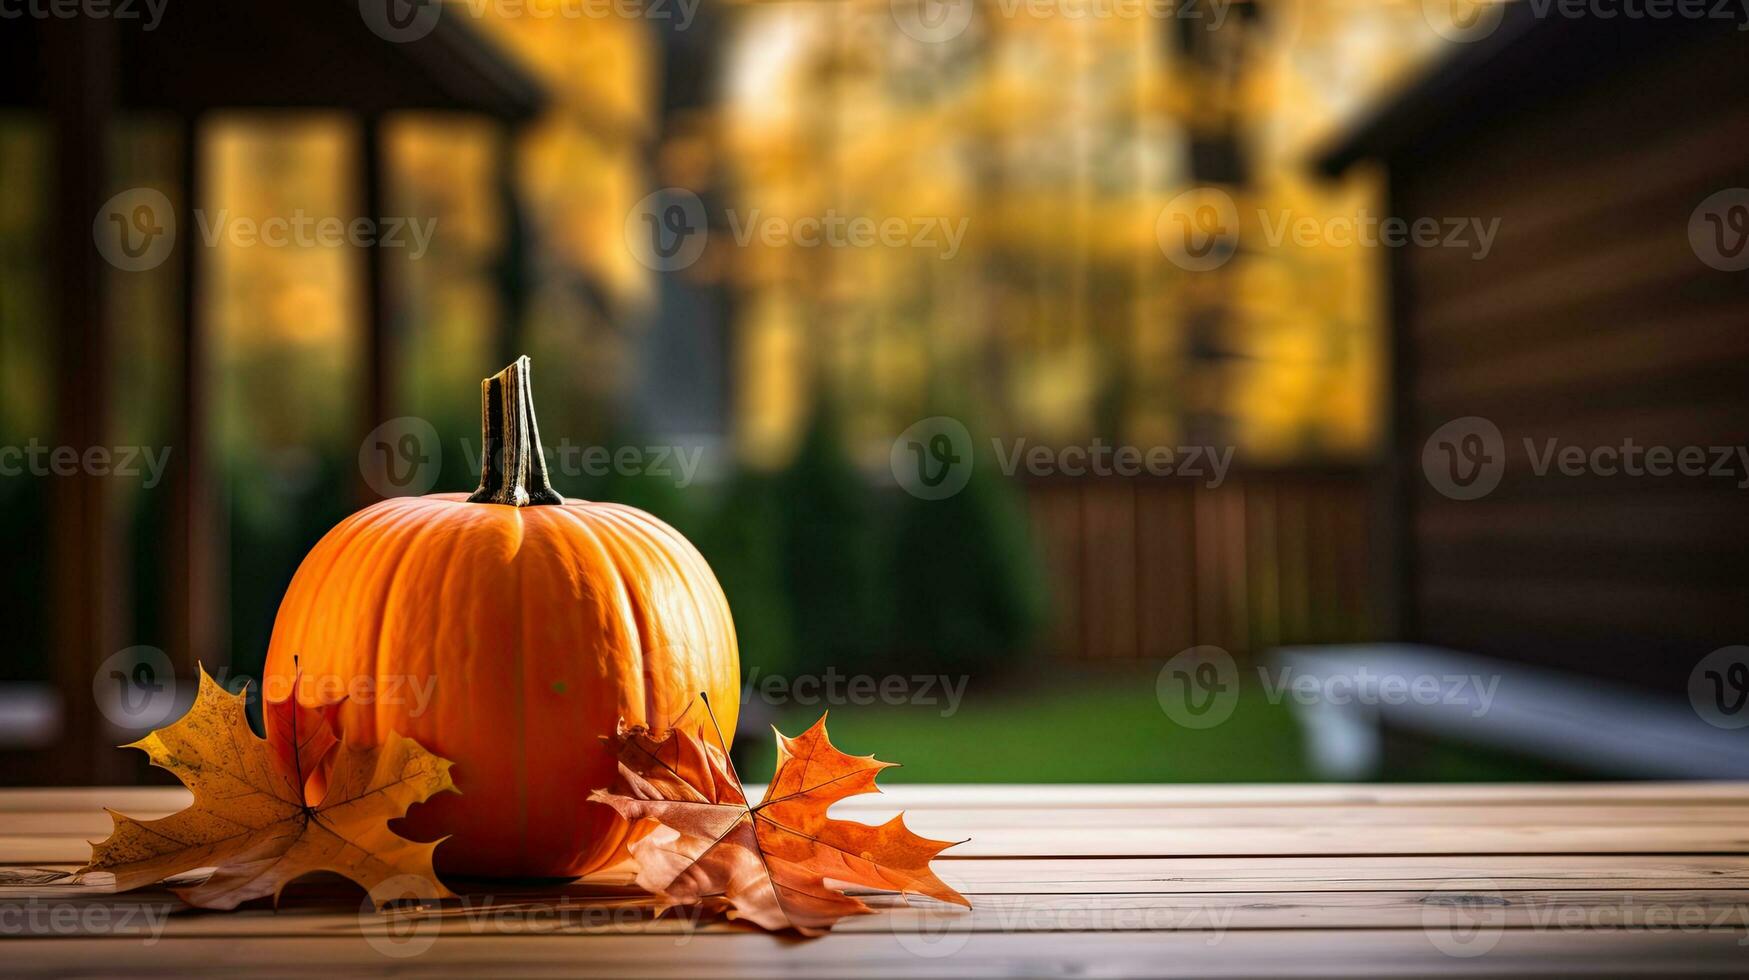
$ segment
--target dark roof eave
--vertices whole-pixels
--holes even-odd
[[[483,33],[454,16],[439,18],[430,35],[420,41],[404,45],[410,57],[419,65],[434,87],[448,90],[457,104],[472,103],[470,107],[507,121],[525,122],[540,114],[547,107],[548,97],[541,85]]]
[[[1547,29],[1555,20],[1549,18],[1537,19],[1529,4],[1513,4],[1504,11],[1501,23],[1487,38],[1459,45],[1397,98],[1381,105],[1313,158],[1316,170],[1326,175],[1338,176],[1363,159],[1388,158],[1441,122],[1454,107],[1463,107],[1475,112],[1485,111],[1483,95],[1506,75],[1511,67],[1533,56],[1531,50],[1541,48],[1555,32]]]

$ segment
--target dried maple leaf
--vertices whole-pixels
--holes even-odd
[[[824,717],[796,739],[777,733],[779,760],[763,801],[751,806],[723,749],[678,728],[658,737],[641,728],[622,728],[612,743],[619,759],[620,793],[595,790],[590,799],[612,806],[627,822],[647,821],[629,850],[638,867],[637,883],[670,906],[725,902],[731,915],[771,930],[792,929],[804,935],[821,935],[843,916],[874,911],[864,903],[827,884],[827,879],[886,890],[920,894],[969,907],[970,902],[932,873],[928,862],[952,843],[925,839],[905,828],[902,814],[878,827],[826,817],[829,806],[847,797],[876,791],[876,774],[893,763],[843,754],[829,744]]]
[[[297,704],[295,697],[265,703],[284,739],[257,738],[244,715],[245,696],[229,694],[202,670],[196,702],[180,720],[126,747],[144,749],[154,765],[174,773],[195,794],[192,807],[162,819],[141,821],[108,810],[115,824],[111,837],[94,844],[90,863],[80,870],[114,873],[117,891],[129,890],[202,867],[217,868],[203,884],[175,890],[190,905],[225,910],[257,897],[278,895],[288,882],[310,872],[329,871],[348,877],[374,893],[384,881],[410,875],[430,882],[430,897],[448,897],[432,868],[432,854],[439,842],[419,843],[402,838],[386,826],[411,806],[445,790],[454,791],[449,762],[424,750],[413,740],[392,734],[382,746],[342,743],[334,733],[335,704],[317,708]],[[327,761],[326,789],[319,803],[307,802],[309,776]]]

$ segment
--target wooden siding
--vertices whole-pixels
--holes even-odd
[[[1483,261],[1460,248],[1405,249],[1397,258],[1395,308],[1400,332],[1396,456],[1404,474],[1404,590],[1397,610],[1408,638],[1682,691],[1695,661],[1717,647],[1749,642],[1749,496],[1740,462],[1733,477],[1537,476],[1525,443],[1583,446],[1749,446],[1749,273],[1718,272],[1698,259],[1688,240],[1689,217],[1704,198],[1729,187],[1749,187],[1749,62],[1734,31],[1689,31],[1676,43],[1636,59],[1575,75],[1567,87],[1539,86],[1515,94],[1490,127],[1465,132],[1461,144],[1426,144],[1391,161],[1395,214],[1500,220],[1498,239]],[[1465,416],[1485,416],[1502,430],[1507,460],[1504,478],[1492,493],[1474,502],[1446,499],[1418,472],[1423,444],[1440,424]]]

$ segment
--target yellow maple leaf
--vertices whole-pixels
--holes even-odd
[[[344,743],[333,735],[334,706],[314,708],[298,704],[294,696],[264,705],[287,723],[275,727],[288,736],[272,742],[255,736],[244,713],[245,697],[229,693],[201,669],[197,699],[181,720],[125,747],[145,750],[153,765],[174,773],[194,794],[194,805],[169,817],[144,822],[109,810],[115,829],[105,841],[94,843],[91,861],[80,872],[112,872],[118,892],[133,889],[203,867],[217,868],[202,884],[175,890],[184,901],[202,908],[227,909],[269,894],[276,900],[286,884],[305,874],[328,870],[365,886],[379,904],[406,895],[407,876],[429,882],[429,898],[450,896],[434,874],[431,857],[439,842],[412,842],[389,830],[388,821],[403,816],[408,807],[443,791],[455,791],[448,762],[393,732],[381,746]],[[308,802],[308,776],[331,758],[321,802]],[[379,889],[387,881],[399,894]]]

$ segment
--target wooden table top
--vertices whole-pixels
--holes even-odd
[[[9,975],[272,975],[329,974],[676,976],[690,978],[801,976],[1375,976],[1676,973],[1749,974],[1749,782],[1544,785],[904,786],[839,804],[834,814],[873,823],[902,807],[913,830],[935,838],[972,838],[936,863],[942,877],[973,900],[970,912],[924,899],[872,898],[882,913],[848,919],[823,940],[795,941],[683,916],[659,919],[602,886],[478,885],[441,908],[382,912],[361,909],[362,891],[336,879],[293,886],[279,909],[251,906],[230,914],[187,910],[162,888],[112,896],[100,882],[36,881],[31,869],[72,870],[110,827],[103,805],[140,817],[172,812],[189,800],[183,789],[0,790],[0,970]]]

